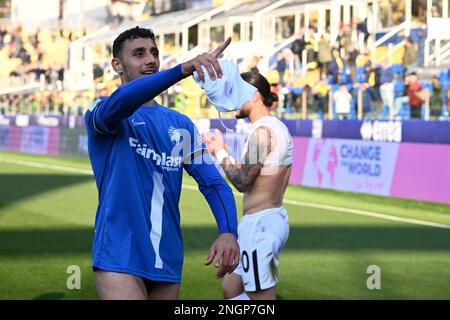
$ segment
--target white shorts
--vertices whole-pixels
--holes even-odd
[[[238,228],[238,242],[240,246],[241,259],[240,263],[234,272],[242,278],[245,291],[252,292],[268,289],[275,286],[278,281],[278,265],[279,255],[287,240],[289,233],[288,215],[285,207],[267,209],[253,214],[246,215],[241,218]]]

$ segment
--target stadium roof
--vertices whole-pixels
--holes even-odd
[[[206,8],[195,8],[184,10],[179,11],[158,16],[151,19],[146,20],[140,23],[142,25],[153,29],[157,33],[163,32],[167,30],[172,32],[179,31],[181,32],[181,26],[186,23],[206,13],[212,9],[210,6]]]
[[[313,1],[303,0],[293,0],[288,3],[281,6],[275,10],[273,11],[281,11],[295,10],[304,6],[307,4],[311,5],[315,4],[328,3],[331,1],[329,0],[317,0]],[[294,11],[292,11],[293,14]]]
[[[216,22],[221,21],[227,18],[232,17],[253,17],[257,12],[274,5],[282,1],[264,0],[243,3],[236,7],[230,10],[222,12],[214,16],[214,18],[210,21]],[[321,3],[325,2],[329,2],[331,0],[292,0],[284,4],[280,4],[280,7],[275,7],[266,12],[265,14],[270,14],[276,12],[286,12],[294,14],[296,10],[308,4]]]
[[[138,25],[142,27],[151,28],[157,34],[163,33],[181,32],[182,25],[210,11],[212,8],[208,7],[206,8],[195,8],[173,12],[155,16],[149,19],[141,21],[128,21],[123,23],[119,26],[97,34],[91,37],[87,37],[82,41],[86,44],[97,42],[111,42],[120,33],[128,29]]]
[[[153,29],[156,34],[181,32],[183,25],[215,9],[211,7],[202,7],[200,8],[194,8],[167,13],[161,15],[155,16],[143,21],[129,21],[123,22],[120,26],[88,36],[79,40],[86,44],[93,43],[106,43],[110,42],[119,34],[125,30],[133,27],[137,25]],[[264,9],[274,4],[274,0],[262,0],[243,3],[236,6],[231,6],[231,9],[222,11],[215,15],[209,20],[212,22],[218,22],[230,17],[252,17],[255,13]],[[287,3],[269,12],[288,12],[293,9],[308,4],[328,2],[330,0],[317,0],[313,1],[303,0],[292,0]]]
[[[274,1],[272,0],[262,0],[260,1],[255,1],[246,3],[242,3],[242,4],[230,10],[226,11],[223,12],[215,16],[213,20],[217,20],[233,16],[248,16],[252,15],[253,16],[257,11],[261,10],[270,5],[274,3]]]

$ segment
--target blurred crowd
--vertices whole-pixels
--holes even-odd
[[[2,66],[0,70],[0,85],[3,90],[9,89],[10,93],[0,94],[0,114],[13,113],[28,113],[32,114],[41,113],[56,115],[64,114],[69,112],[82,114],[82,109],[78,105],[86,103],[94,96],[81,92],[70,92],[64,89],[64,78],[68,62],[70,42],[86,34],[84,30],[78,33],[67,30],[59,29],[42,31],[38,30],[32,33],[24,33],[20,27],[8,29],[0,26],[0,62]]]
[[[277,80],[272,89],[281,97],[277,111],[280,116],[296,115],[301,113],[305,105],[309,117],[324,117],[329,114],[330,107],[335,118],[343,119],[356,118],[359,103],[363,118],[396,118],[400,119],[417,118],[428,118],[425,114],[427,109],[429,118],[436,119],[446,118],[450,109],[449,71],[443,71],[427,79],[421,80],[424,75],[424,45],[426,37],[426,24],[422,24],[404,40],[404,49],[399,62],[390,65],[388,55],[377,64],[372,61],[371,53],[367,48],[370,34],[367,27],[367,20],[358,19],[352,24],[342,24],[336,41],[331,42],[329,33],[319,34],[313,29],[300,31],[291,45],[278,52],[272,64],[272,70],[277,73]]]
[[[428,79],[422,79],[424,60],[424,44],[426,37],[426,24],[422,23],[405,41],[401,61],[389,65],[387,56],[378,63],[373,63],[370,50],[371,40],[367,19],[357,19],[351,24],[341,23],[337,39],[330,39],[330,33],[319,34],[313,23],[310,29],[300,29],[293,42],[275,54],[270,65],[275,78],[271,79],[272,90],[280,96],[274,112],[279,117],[300,117],[305,115],[310,118],[335,118],[342,119],[357,118],[358,112],[365,118],[417,118],[446,119],[450,108],[449,72],[444,71]],[[94,64],[93,68],[94,84],[90,90],[68,90],[64,88],[65,74],[68,63],[70,42],[86,34],[85,30],[74,32],[67,30],[48,30],[25,34],[20,28],[8,30],[0,27],[0,82],[3,89],[31,85],[29,89],[0,95],[0,115],[20,113],[58,115],[82,115],[89,104],[98,96],[111,94],[118,85],[117,77],[112,71],[107,62]],[[182,111],[191,103],[182,84],[176,84],[160,96],[163,104]],[[208,109],[212,105],[202,96],[197,101],[201,109]],[[255,58],[246,69],[258,71],[259,56]],[[390,18],[384,15],[384,19],[394,19],[395,14]],[[165,68],[177,62],[172,61]]]

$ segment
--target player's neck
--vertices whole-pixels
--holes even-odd
[[[251,123],[253,123],[262,118],[266,116],[269,116],[270,114],[268,110],[264,105],[263,107],[261,107],[253,108],[248,117]]]

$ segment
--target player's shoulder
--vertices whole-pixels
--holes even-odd
[[[254,133],[259,137],[263,136],[268,136],[268,137],[276,135],[277,136],[286,136],[290,135],[289,129],[288,128],[285,123],[280,120],[279,118],[271,116],[269,116],[264,119],[256,129],[255,127]]]
[[[192,122],[192,120],[187,116],[178,111],[168,107],[161,105],[162,108],[160,108],[161,111],[174,120],[181,125],[185,126],[186,125],[190,125]]]
[[[268,116],[264,118],[263,118],[259,125],[257,129],[260,130],[278,130],[281,128],[285,127],[285,125],[281,120],[276,117],[272,116]]]
[[[97,106],[101,104],[109,98],[109,96],[103,96],[95,99],[90,105],[87,110],[88,112],[92,112]]]

